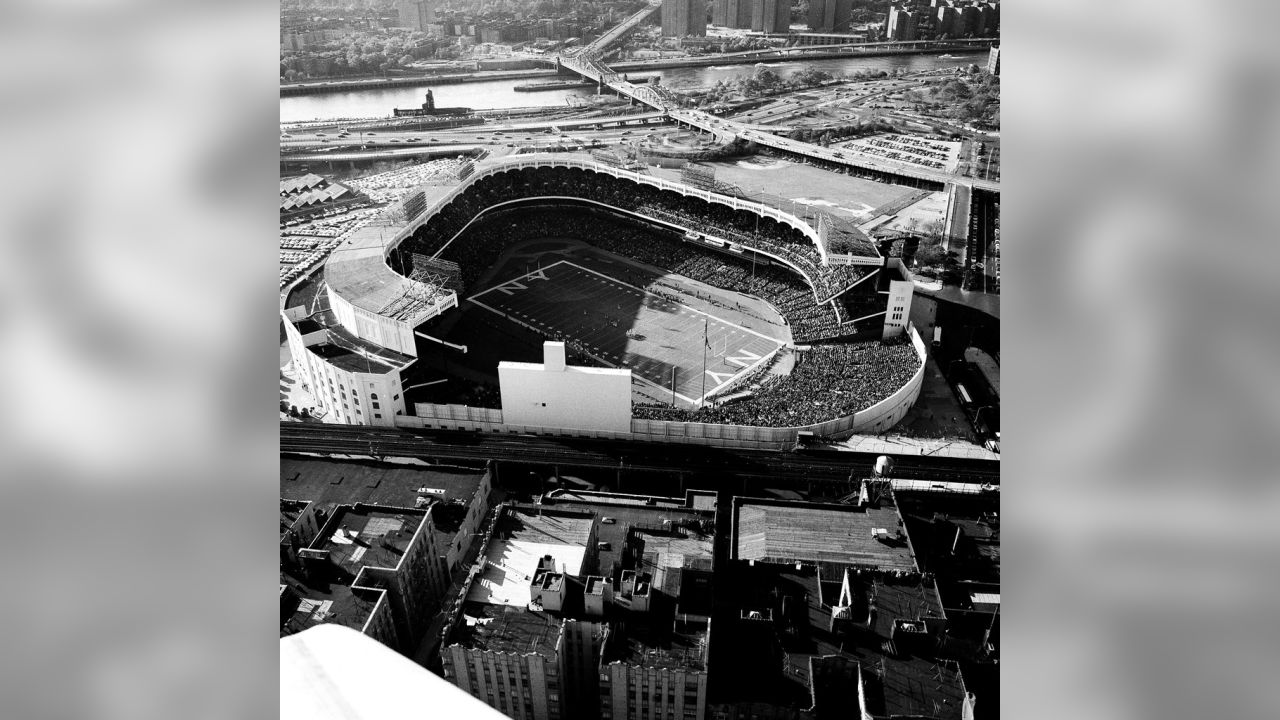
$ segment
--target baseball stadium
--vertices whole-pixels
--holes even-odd
[[[354,424],[641,439],[745,447],[788,447],[803,434],[825,437],[882,432],[900,421],[920,393],[925,349],[909,320],[913,284],[903,264],[849,223],[802,218],[768,204],[717,192],[713,184],[669,181],[581,154],[525,154],[465,163],[456,175],[420,188],[353,231],[316,271],[284,288],[281,312],[293,364],[316,399],[322,420]]]

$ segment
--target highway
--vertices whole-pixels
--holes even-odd
[[[375,133],[364,133],[363,142],[355,133],[344,139],[328,133],[322,138],[313,133],[282,140],[280,162],[285,163],[371,161],[415,158],[425,160],[437,157],[452,157],[488,149],[495,155],[511,154],[521,150],[528,152],[602,148],[641,141],[652,130],[644,127],[618,127],[600,130],[580,129],[572,132],[552,133],[507,133],[491,129],[486,125],[480,133],[481,126],[429,133],[421,131],[379,131]]]
[[[735,136],[769,148],[825,162],[868,170],[915,181],[922,181],[944,187],[952,182],[961,181],[991,192],[999,193],[999,180],[963,178],[954,174],[868,155],[844,148],[827,148],[773,134],[785,128],[767,129],[715,116],[700,110],[681,108],[677,99],[663,86],[638,85],[625,80],[601,60],[607,36],[587,46],[572,56],[560,56],[560,65],[588,79],[602,81],[617,93],[664,112],[678,123],[726,137]]]
[[[282,453],[323,453],[479,461],[492,460],[525,464],[643,473],[659,472],[669,475],[698,475],[800,484],[812,480],[842,480],[870,475],[875,455],[829,450],[806,450],[790,453],[719,448],[691,445],[430,430],[420,430],[312,423],[282,422],[280,426],[280,449]],[[999,484],[999,464],[994,462],[913,456],[897,458],[894,478]]]

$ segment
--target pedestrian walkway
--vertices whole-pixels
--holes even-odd
[[[929,438],[916,438],[888,435],[855,435],[847,439],[831,444],[834,449],[873,454],[908,456],[926,456],[981,460],[999,461],[1000,455],[990,451],[981,446],[962,440],[953,440]]]

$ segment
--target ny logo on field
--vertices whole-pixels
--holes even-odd
[[[528,288],[521,280],[527,281],[538,280],[548,281],[549,279],[540,267],[538,270],[525,276],[519,280],[515,280],[493,288],[497,291],[509,296],[514,295],[516,291],[524,290]]]

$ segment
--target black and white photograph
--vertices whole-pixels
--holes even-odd
[[[1274,623],[1280,417],[1276,202],[1280,161],[1280,4],[1261,0],[1077,0],[319,0],[68,3],[15,0],[0,13],[0,514],[5,537],[0,717],[105,720],[1013,720],[1274,718],[1280,639]]]

